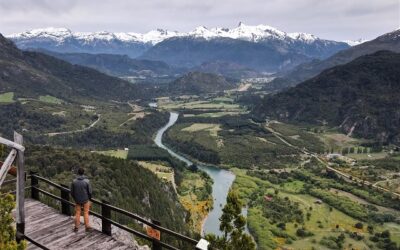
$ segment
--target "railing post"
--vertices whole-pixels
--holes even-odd
[[[38,188],[39,181],[37,177],[35,176],[37,173],[33,171],[30,171],[29,173],[31,177],[31,198],[35,200],[40,200]]]
[[[110,203],[102,199],[101,210],[101,212],[102,216],[103,217],[107,219],[111,220],[111,210],[109,206],[106,205]],[[102,218],[102,232],[107,235],[111,236],[112,235],[111,224],[110,222],[105,220]]]
[[[152,246],[152,250],[162,250],[162,246],[159,243],[159,242],[161,239],[161,233],[160,231],[159,239],[153,238]],[[153,224],[160,226],[161,226],[161,223],[160,222],[155,220],[151,220]]]
[[[72,215],[71,210],[70,204],[69,203],[70,199],[70,195],[68,189],[69,188],[65,185],[60,184],[62,187],[60,191],[61,191],[61,198],[63,199],[61,202],[61,210],[62,214],[69,216],[71,216]]]
[[[17,180],[16,201],[17,205],[16,206],[16,232],[17,230],[16,239],[18,243],[22,240],[25,233],[25,176],[24,157],[24,153],[23,149],[18,149],[17,152],[16,164],[17,166]],[[22,135],[14,131],[14,142],[22,146],[23,144],[23,139]]]

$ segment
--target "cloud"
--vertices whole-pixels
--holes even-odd
[[[173,30],[188,31],[199,25],[204,25],[210,27],[233,27],[240,21],[250,24],[267,24],[289,32],[308,32],[326,38],[340,40],[346,39],[371,38],[400,27],[400,5],[399,0],[331,0],[327,1],[319,0],[162,0],[148,0],[144,1],[126,0],[0,0],[0,32],[7,34],[36,28],[52,26],[61,27],[67,27],[75,31],[97,31],[101,30],[145,32],[157,28],[165,28]]]

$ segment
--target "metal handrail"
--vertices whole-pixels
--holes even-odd
[[[49,248],[37,242],[28,236],[26,235],[22,235],[22,237],[21,238],[26,240],[30,242],[36,246],[44,250],[50,250]]]
[[[93,198],[89,199],[94,203],[103,207],[111,210],[120,214],[130,217],[130,218],[141,222],[149,226],[162,232],[164,232],[181,240],[183,240],[193,245],[195,245],[199,242],[187,236],[183,235],[161,226],[154,223],[148,220],[133,213],[114,206],[103,202]],[[159,245],[167,249],[176,250],[180,250],[175,247],[163,242],[153,238],[147,235],[123,225],[115,221],[105,217],[93,211],[89,211],[90,214],[124,230],[128,232],[150,241],[155,242]],[[60,197],[33,185],[31,188],[47,196],[73,207],[76,205],[68,200],[66,200]],[[44,182],[62,191],[70,193],[70,189],[63,186],[45,178],[36,174],[32,173],[30,176],[31,178],[35,178]]]

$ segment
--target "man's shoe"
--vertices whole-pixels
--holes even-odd
[[[78,228],[76,227],[74,227],[73,232],[76,232],[74,233],[78,232]]]
[[[94,230],[90,227],[88,227],[84,230],[87,232],[92,232]]]

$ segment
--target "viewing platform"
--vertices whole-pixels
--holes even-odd
[[[115,237],[104,234],[100,231],[94,229],[86,233],[83,224],[80,228],[78,232],[73,232],[74,221],[73,217],[61,214],[59,211],[44,204],[38,201],[30,199],[25,199],[25,219],[26,223],[25,234],[31,238],[35,239],[36,242],[50,249],[72,249],[77,250],[81,249],[104,250],[114,250],[139,249],[118,240]],[[41,248],[29,242],[28,244],[27,250],[39,250]]]
[[[72,208],[76,206],[71,200],[71,190],[65,185],[56,183],[33,172],[26,173],[24,163],[24,148],[22,135],[14,132],[14,142],[0,137],[0,143],[11,148],[9,153],[4,162],[0,163],[0,188],[6,185],[16,184],[16,190],[8,187],[6,193],[15,193],[16,207],[13,212],[16,224],[16,241],[27,240],[29,249],[58,250],[68,249],[81,250],[87,249],[116,250],[130,249],[139,250],[150,249],[154,250],[169,249],[173,250],[186,249],[207,250],[209,243],[203,239],[194,239],[164,227],[158,221],[143,217],[131,212],[112,205],[104,200],[90,199],[92,206],[90,212],[92,229],[87,233],[82,225],[78,232],[73,232],[74,222]],[[125,224],[134,223],[143,227],[145,230],[134,229]],[[146,246],[139,246],[134,238],[147,241]],[[175,238],[174,245],[167,241],[165,236]],[[126,221],[122,224],[116,217],[124,216]],[[7,174],[14,175],[15,179],[6,179]],[[25,194],[25,190],[29,191],[29,196]],[[28,179],[30,185],[26,186]],[[51,207],[45,204],[48,202]],[[16,167],[12,164],[16,162]],[[60,208],[58,210],[52,207]]]

